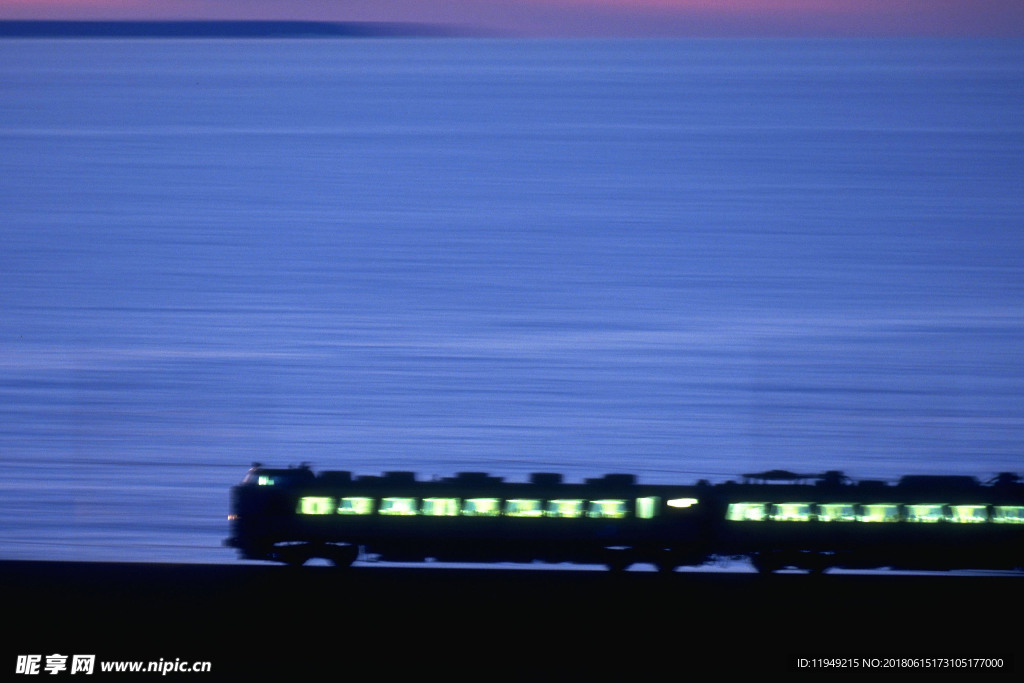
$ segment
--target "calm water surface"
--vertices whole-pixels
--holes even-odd
[[[720,481],[748,471],[841,469],[856,477],[894,478],[907,473],[991,474],[1024,469],[1024,42],[828,41],[531,42],[454,40],[108,41],[0,41],[0,558],[225,561],[227,493],[253,460],[375,473],[399,468],[433,476],[478,469],[520,480],[532,471],[562,471],[571,479],[624,470],[650,482]]]

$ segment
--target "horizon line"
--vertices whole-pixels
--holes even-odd
[[[856,33],[779,30],[775,31],[701,30],[694,26],[695,31],[641,36],[629,33],[565,34],[554,32],[507,31],[470,26],[423,22],[402,22],[347,20],[260,19],[38,19],[0,18],[0,39],[73,38],[191,38],[195,39],[238,38],[311,38],[469,38],[522,39],[633,39],[676,40],[724,39],[777,40],[977,40],[1018,41],[1022,38],[1014,35],[982,34],[904,33],[885,31]]]
[[[135,37],[158,38],[212,38],[335,37],[359,38],[388,37],[453,37],[472,34],[469,30],[437,24],[405,22],[232,19],[0,19],[0,38],[130,38]]]

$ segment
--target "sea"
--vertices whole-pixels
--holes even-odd
[[[371,474],[404,469],[426,479],[475,470],[524,481],[532,471],[560,472],[570,481],[622,471],[649,483],[720,482],[771,469],[894,481],[906,474],[993,475],[1024,469],[1024,40],[536,40],[468,38],[176,39],[0,39],[0,559],[233,563],[235,552],[225,546],[229,490],[255,461]]]

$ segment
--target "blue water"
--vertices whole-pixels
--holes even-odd
[[[749,471],[841,469],[856,477],[892,479],[907,473],[991,474],[1024,469],[1024,42],[301,40],[115,41],[0,41],[0,558],[234,561],[224,547],[228,491],[254,460],[374,473],[402,468],[430,476],[479,469],[517,479],[532,471],[562,471],[571,479],[624,470],[650,482],[720,481]]]

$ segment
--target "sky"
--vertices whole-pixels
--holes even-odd
[[[464,29],[505,35],[550,36],[968,36],[1024,37],[1024,0],[0,0],[0,19],[246,19],[403,22],[441,24]]]

